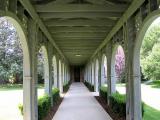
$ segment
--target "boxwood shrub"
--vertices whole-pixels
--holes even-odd
[[[89,83],[90,82],[85,81],[84,83],[89,90],[93,92],[94,90],[94,86]]]
[[[38,120],[42,120],[45,116],[47,116],[48,113],[51,107],[51,97],[47,94],[45,94],[39,98],[38,99]],[[59,93],[59,89],[55,88],[52,89],[53,104],[56,105],[60,97]],[[23,105],[21,104],[19,104],[18,107],[22,115],[23,115]]]
[[[68,91],[70,84],[70,82],[67,82],[63,84],[63,91],[66,92]]]
[[[56,105],[60,98],[59,89],[58,88],[54,88],[53,90],[52,88],[52,94],[53,102],[53,106]]]
[[[99,91],[100,97],[102,97],[107,103],[108,100],[107,98],[108,96],[107,88],[108,90],[107,86],[101,86],[100,89],[100,93]]]
[[[110,101],[110,103],[111,107],[115,113],[117,113],[121,116],[126,116],[126,100],[125,95],[122,95],[118,93],[115,93],[113,94],[109,97]]]
[[[44,95],[38,99],[38,120],[42,120],[47,114],[48,113],[51,106],[51,97],[48,97],[50,96],[46,94]]]
[[[109,97],[110,101],[111,109],[112,107],[113,111],[121,116],[126,117],[126,95],[119,94],[118,92],[117,92],[113,94]],[[144,113],[144,104],[142,101],[142,117]]]

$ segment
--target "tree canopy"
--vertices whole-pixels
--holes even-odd
[[[146,33],[142,44],[141,51],[141,60],[142,72],[144,73],[145,77],[153,80],[159,80],[160,78],[160,26],[157,24],[153,24],[155,25],[151,25]]]

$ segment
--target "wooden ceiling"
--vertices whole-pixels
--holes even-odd
[[[56,43],[66,57],[72,66],[73,65],[82,65],[86,63],[92,55],[96,49],[102,42],[106,37],[110,30],[112,29],[119,19],[123,14],[130,4],[132,0],[34,0],[33,4],[37,12],[44,23],[48,29]]]

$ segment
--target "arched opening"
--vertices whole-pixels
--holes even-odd
[[[46,46],[41,46],[41,48],[39,50],[37,58],[38,56],[38,67],[37,65],[38,69],[37,67],[38,79],[38,88],[43,88],[40,90],[38,90],[38,96],[40,96],[44,94],[44,92],[47,94],[49,94],[49,71],[48,58],[47,51],[45,47]]]
[[[53,83],[54,87],[58,88],[57,74],[57,64],[56,57],[54,55],[52,61],[53,62],[52,66],[53,64],[53,81],[54,79]]]
[[[133,78],[134,82],[136,85],[134,89],[136,90],[136,98],[135,98],[137,106],[137,113],[142,109],[138,106],[141,104],[141,98],[144,103],[145,103],[144,110],[145,111],[144,114],[143,119],[145,120],[149,117],[151,119],[156,120],[154,119],[159,119],[160,115],[159,117],[160,112],[159,111],[160,105],[158,101],[160,100],[159,96],[154,94],[159,94],[158,90],[159,78],[159,73],[160,73],[158,69],[159,69],[160,57],[159,53],[160,51],[160,44],[159,40],[160,32],[160,25],[159,27],[160,22],[159,11],[155,11],[146,18],[143,25],[142,26],[141,30],[139,31],[137,36],[134,50],[133,67],[133,75],[134,75],[138,76]],[[142,92],[142,97],[141,95]],[[157,111],[157,115],[156,113]]]
[[[94,85],[95,81],[94,83],[95,79],[95,71],[94,62],[92,62],[91,66],[92,64],[92,85]]]
[[[59,88],[61,94],[63,91],[62,76],[62,67],[61,60],[59,60],[59,78],[58,82],[59,80],[58,84],[59,82]]]
[[[101,86],[108,84],[107,83],[107,59],[105,55],[103,55],[102,58],[101,72]]]
[[[123,46],[117,45],[116,45],[114,49],[112,54],[111,69],[111,75],[112,89],[112,93],[116,92],[117,91],[121,94],[125,94],[126,92],[125,85],[126,87],[125,81],[126,83],[125,76],[125,56],[124,51],[122,47]]]
[[[23,30],[18,21],[14,20],[16,19],[6,16],[0,18],[0,56],[1,60],[0,61],[0,99],[0,119],[5,120],[12,120],[23,119],[18,109],[18,104],[21,103],[25,104],[24,107],[24,111],[26,111],[28,111],[29,108],[26,103],[27,103],[28,98],[29,98],[26,93],[27,92],[28,82],[27,78],[31,76],[30,65],[29,49],[28,46],[26,37]],[[25,117],[27,113],[25,112],[24,115]]]
[[[99,92],[99,65],[98,58],[95,62],[95,92]]]

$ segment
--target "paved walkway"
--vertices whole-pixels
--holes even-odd
[[[73,83],[64,98],[63,101],[60,106],[53,119],[51,120],[112,120],[108,114],[101,106],[94,97],[91,92],[89,92],[87,88],[81,83]]]

